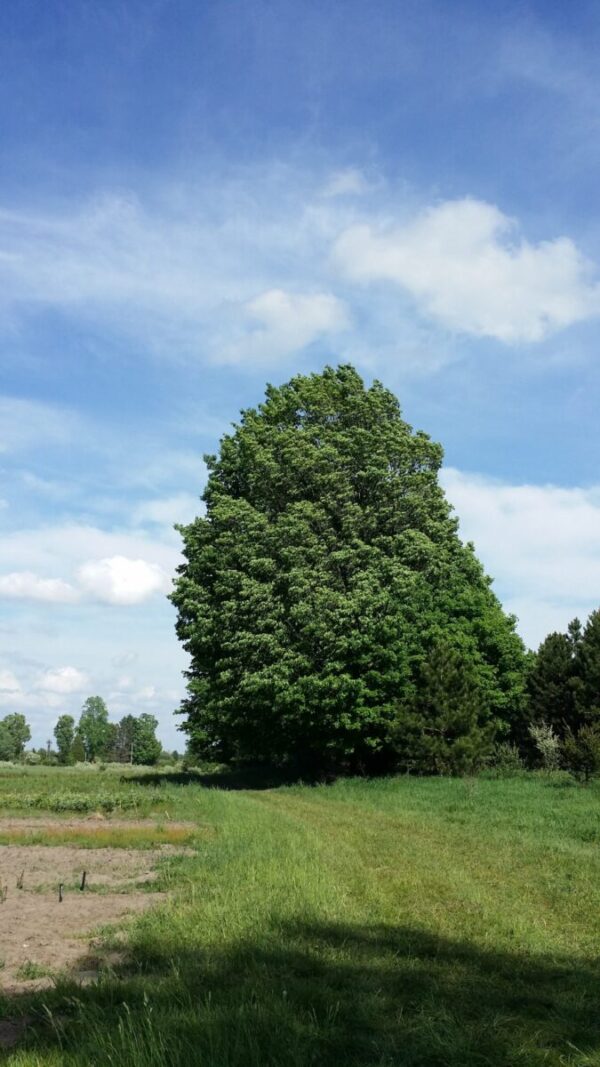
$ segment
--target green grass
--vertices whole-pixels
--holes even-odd
[[[29,981],[43,978],[53,975],[52,969],[42,966],[31,960],[26,960],[17,971],[17,978],[22,981]]]
[[[25,1045],[6,1054],[6,1062],[16,1067],[115,1065],[119,1067],[271,1067],[405,1065],[424,1067],[589,1067],[600,1064],[599,962],[600,868],[600,789],[571,786],[565,779],[533,776],[504,780],[391,779],[341,781],[331,786],[244,790],[206,789],[203,778],[121,783],[114,775],[115,788],[140,793],[140,810],[168,810],[172,819],[191,819],[210,830],[194,855],[169,864],[170,901],[132,923],[128,948],[117,978],[109,973],[94,986],[82,989],[63,983],[44,994],[27,994],[3,1007],[10,1014],[33,1014],[39,1021]],[[53,772],[57,789],[66,789],[64,771]],[[40,781],[31,774],[30,790],[41,790]]]
[[[150,850],[165,844],[180,848],[194,844],[202,835],[202,828],[198,827],[171,826],[152,822],[147,825],[121,826],[111,826],[110,823],[99,826],[85,824],[80,827],[56,825],[22,829],[13,827],[3,828],[0,818],[0,845],[41,845],[49,847],[60,845],[91,849],[106,848],[116,848]]]

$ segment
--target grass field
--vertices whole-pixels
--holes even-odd
[[[4,1016],[34,1019],[22,1043],[4,1055],[12,1066],[73,1065],[251,1067],[317,1065],[406,1065],[462,1067],[600,1064],[600,788],[574,786],[563,778],[530,776],[503,780],[398,779],[341,781],[331,786],[294,786],[269,789],[207,788],[207,778],[142,775],[122,783],[113,772],[36,770],[0,776],[0,816],[48,812],[72,813],[68,797],[87,798],[82,811],[95,810],[110,795],[121,799],[114,814],[193,822],[199,827],[193,853],[170,861],[162,880],[172,890],[167,902],[131,921],[124,956],[94,984],[82,988],[64,979],[49,990],[4,999]],[[122,938],[108,931],[103,939],[107,950],[122,948]]]

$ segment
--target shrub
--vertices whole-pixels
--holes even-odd
[[[488,757],[486,769],[483,773],[488,777],[495,777],[499,778],[515,776],[525,772],[525,764],[516,745],[506,742],[497,742],[493,747],[490,756]]]
[[[578,779],[588,783],[590,779],[600,774],[600,723],[596,723],[581,727],[577,734],[570,732],[566,735],[562,750],[564,767]]]
[[[546,771],[550,772],[559,769],[561,755],[560,742],[552,727],[546,723],[542,723],[529,725],[529,733],[537,749],[542,766]]]

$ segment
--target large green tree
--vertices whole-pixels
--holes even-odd
[[[123,717],[118,725],[117,736],[115,747],[115,757],[118,762],[151,765],[155,764],[162,751],[162,747],[156,736],[156,729],[158,725],[158,720],[150,714],[142,713],[138,718],[130,714]]]
[[[152,765],[156,763],[162,751],[161,743],[156,737],[156,730],[158,726],[158,720],[153,716],[147,713],[142,713],[135,720],[135,727],[133,751],[133,763],[145,765]]]
[[[75,735],[75,722],[73,716],[66,714],[62,714],[58,719],[54,729],[54,734],[57,745],[59,760],[62,764],[67,764],[73,761],[72,753],[71,752]]]
[[[25,744],[31,739],[31,731],[25,717],[22,713],[11,713],[4,717],[2,723],[12,740],[13,746],[13,759],[21,759],[25,748]]]
[[[9,762],[15,759],[15,751],[14,740],[8,728],[5,726],[4,721],[0,720],[0,761]]]
[[[108,720],[108,709],[103,699],[98,696],[92,696],[86,699],[82,708],[77,731],[84,744],[86,760],[90,761],[105,756],[108,750],[114,742],[114,729]]]
[[[368,389],[352,366],[342,366],[267,389],[265,403],[242,413],[240,424],[221,441],[220,455],[206,457],[210,477],[203,497],[207,513],[181,529],[185,557],[171,598],[178,611],[177,632],[191,657],[184,725],[196,753],[210,757],[295,763],[302,767],[378,768],[399,765],[414,757],[414,731],[431,729],[436,719],[446,766],[449,749],[461,745],[473,752],[523,714],[524,650],[510,617],[505,616],[471,547],[460,543],[456,521],[437,481],[443,449],[402,420],[397,399],[377,381]],[[454,693],[443,709],[433,694],[432,673],[439,672],[440,638],[452,666]],[[459,695],[457,655],[467,672],[468,682]],[[420,767],[439,766],[441,758],[426,756]],[[431,696],[419,695],[425,676]]]

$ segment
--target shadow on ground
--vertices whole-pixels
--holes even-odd
[[[152,788],[167,785],[181,786],[192,785],[229,791],[252,790],[258,791],[276,788],[283,785],[300,784],[310,785],[331,780],[327,778],[303,775],[298,772],[285,771],[278,769],[269,769],[261,767],[249,767],[247,768],[204,772],[199,770],[154,772],[135,775],[123,775],[121,781]]]
[[[36,1037],[37,1064],[118,1064],[122,1067],[309,1067],[392,1067],[494,1067],[566,1065],[592,1067],[600,1062],[599,962],[497,953],[407,927],[300,924],[275,927],[258,942],[245,941],[222,953],[187,950],[176,943],[159,950],[147,944],[133,950],[120,980],[112,977],[84,990],[56,989],[46,999],[48,1007],[62,1022],[52,1028],[41,1024]],[[11,1005],[13,1015],[32,1011],[32,1002],[22,998]]]

